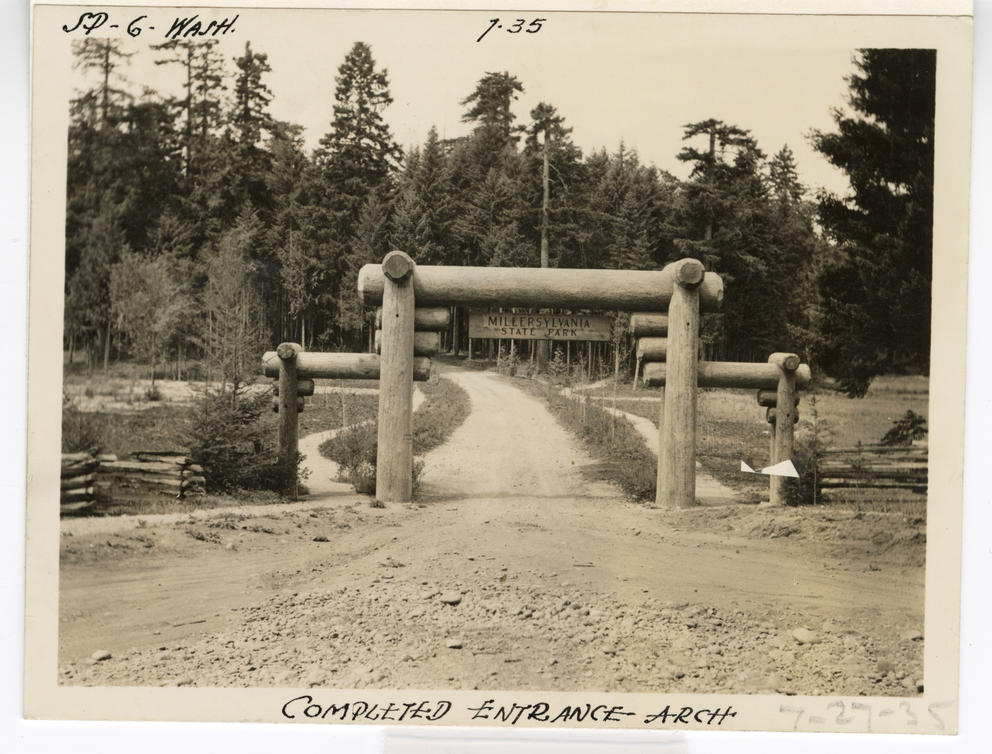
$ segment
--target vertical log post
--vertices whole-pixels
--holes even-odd
[[[303,349],[299,344],[285,342],[278,345],[276,353],[279,358],[278,405],[279,421],[278,425],[279,463],[285,474],[286,493],[291,493],[293,498],[297,498],[298,430],[298,412],[297,408],[298,394],[297,355]]]
[[[775,463],[776,448],[775,447],[775,421],[774,414],[770,414],[766,413],[766,420],[769,425],[769,450],[768,465],[770,466]]]
[[[773,438],[773,456],[770,463],[775,464],[792,459],[794,452],[794,423],[797,412],[796,399],[796,384],[795,373],[800,364],[800,359],[796,354],[782,353],[773,353],[768,359],[769,363],[777,364],[780,371],[777,389]],[[771,476],[769,501],[770,505],[783,505],[787,503],[789,477]]]
[[[697,401],[697,381],[699,338],[699,284],[703,281],[704,269],[702,263],[694,259],[683,259],[676,263],[676,283],[669,305],[667,367],[666,381],[659,422],[659,447],[656,504],[674,508],[683,508],[695,505],[695,444]]]
[[[414,294],[412,282],[413,260],[404,252],[392,251],[383,258],[382,267],[385,279],[382,310],[382,326],[376,486],[376,499],[381,502],[409,502],[412,497],[412,408],[414,337]]]

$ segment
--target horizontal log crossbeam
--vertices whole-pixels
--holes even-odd
[[[646,363],[661,362],[665,361],[667,352],[668,340],[666,337],[642,337],[637,340],[636,351],[636,358]]]
[[[451,319],[451,311],[446,307],[415,307],[414,312],[414,331],[431,332],[439,332],[445,330],[449,327]],[[380,330],[382,326],[382,308],[378,307],[375,314],[375,329]]]
[[[697,386],[711,388],[733,388],[771,390],[776,390],[781,372],[777,365],[766,363],[734,362],[716,362],[698,361]],[[665,363],[656,362],[643,365],[642,380],[646,386],[664,386],[668,369]],[[811,374],[808,365],[802,364],[795,370],[796,388],[805,388],[810,384]]]
[[[298,377],[314,379],[366,379],[375,380],[379,379],[381,361],[379,356],[375,354],[335,353],[310,352],[302,351],[296,357]],[[265,352],[262,359],[264,375],[268,377],[279,377],[279,358],[275,351]],[[430,378],[431,363],[430,358],[416,357],[414,361],[414,381],[426,381]]]
[[[675,288],[678,262],[659,270],[642,271],[547,268],[517,268],[438,266],[416,266],[411,274],[416,303],[427,306],[448,305],[522,307],[634,311],[655,311],[667,309]],[[385,277],[380,264],[368,264],[361,268],[358,278],[358,291],[365,305],[376,306],[382,303]],[[698,287],[701,312],[717,311],[722,307],[723,283],[718,274],[706,272]]]
[[[666,337],[668,333],[668,315],[657,313],[635,313],[630,316],[630,331],[634,338],[651,337]]]
[[[436,355],[440,351],[441,341],[441,334],[438,332],[426,331],[416,331],[414,334],[414,355],[419,356],[428,357]],[[377,354],[381,354],[382,330],[376,330],[374,336],[374,349]]]

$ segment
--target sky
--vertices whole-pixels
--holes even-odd
[[[723,17],[656,14],[466,11],[241,11],[234,32],[220,43],[231,65],[248,40],[255,51],[267,53],[272,70],[267,79],[274,96],[270,111],[275,117],[301,124],[310,149],[330,127],[336,70],[357,39],[369,44],[378,67],[387,69],[394,103],[383,114],[402,147],[422,144],[432,124],[443,138],[467,134],[470,127],[460,120],[465,108],[460,103],[488,71],[508,71],[521,81],[525,91],[512,108],[519,122],[526,122],[531,109],[541,100],[553,104],[573,129],[572,139],[586,154],[602,147],[615,150],[622,141],[645,161],[685,179],[689,168],[677,160],[684,124],[714,117],[750,130],[769,157],[787,143],[794,153],[802,184],[845,194],[847,179],[808,145],[811,129],[833,130],[832,109],[845,106],[854,48],[838,40],[821,20],[814,35],[793,24],[803,19]],[[137,51],[126,74],[130,80],[164,92],[178,91],[180,68],[154,66],[147,40],[126,40]],[[537,33],[508,33],[516,18],[547,18]],[[498,16],[501,21],[479,42],[475,41]],[[145,23],[167,24],[173,14],[160,20],[153,14]]]

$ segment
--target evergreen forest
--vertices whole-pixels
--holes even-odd
[[[772,351],[794,351],[853,395],[864,395],[873,377],[891,371],[928,372],[932,251],[935,54],[933,50],[856,50],[847,109],[834,112],[835,130],[808,135],[817,151],[849,176],[850,190],[845,197],[813,192],[801,184],[789,144],[759,145],[745,124],[705,117],[685,125],[677,158],[688,167],[685,181],[646,163],[622,140],[585,154],[572,140],[568,114],[543,101],[526,114],[514,110],[526,84],[508,71],[484,72],[460,101],[468,135],[444,140],[433,127],[418,145],[400,148],[385,117],[393,101],[388,72],[377,65],[370,45],[356,41],[320,97],[333,98],[333,114],[316,148],[307,150],[301,126],[272,117],[269,56],[247,43],[238,57],[224,57],[213,40],[180,39],[140,52],[174,75],[176,95],[162,95],[128,79],[132,50],[121,40],[88,38],[74,43],[75,63],[86,83],[72,101],[68,139],[64,347],[96,369],[129,358],[181,379],[198,363],[209,375],[238,383],[256,375],[261,351],[292,340],[311,350],[367,350],[373,325],[355,293],[357,271],[394,248],[406,251],[420,264],[628,269],[657,269],[680,257],[693,256],[725,279],[724,312],[703,319],[705,358],[763,362]],[[445,343],[463,351],[467,346],[466,318],[460,313]],[[610,347],[630,351],[619,337]]]

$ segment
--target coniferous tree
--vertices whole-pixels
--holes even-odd
[[[313,339],[314,304],[323,281],[324,270],[314,248],[312,229],[309,224],[312,212],[305,202],[307,183],[311,178],[311,165],[304,151],[301,126],[280,122],[275,124],[268,148],[271,158],[266,178],[267,192],[272,198],[271,220],[266,236],[266,244],[273,252],[277,260],[280,278],[278,307],[282,320],[274,333],[280,341],[298,339],[306,347]]]
[[[376,70],[370,47],[362,42],[356,42],[337,71],[334,112],[330,131],[322,138],[316,154],[316,179],[309,192],[315,210],[313,221],[321,257],[333,272],[325,279],[327,284],[321,296],[321,303],[339,314],[355,294],[353,290],[345,290],[345,279],[357,263],[352,251],[360,215],[371,193],[375,191],[385,203],[391,201],[391,175],[402,153],[383,117],[383,111],[392,102],[386,69]],[[355,339],[347,333],[353,319],[337,317],[323,337],[340,342]]]
[[[394,211],[393,232],[393,245],[410,253],[421,264],[450,264],[454,258],[452,232],[456,202],[451,181],[451,171],[435,127],[431,127],[422,150],[416,149],[406,156],[404,168],[399,177]]]
[[[581,150],[572,142],[570,136],[572,129],[566,126],[564,118],[549,103],[539,103],[530,113],[531,122],[526,131],[526,138],[523,152],[528,176],[526,201],[531,213],[523,229],[526,239],[532,239],[541,250],[542,266],[558,266],[576,252],[582,184],[584,179]],[[547,172],[546,215],[544,176]],[[544,265],[545,247],[548,262]]]
[[[874,376],[893,368],[929,369],[932,244],[936,51],[920,49],[865,49],[858,52],[857,71],[849,79],[851,116],[835,110],[836,133],[814,133],[813,146],[848,175],[852,191],[845,199],[825,194],[819,198],[819,219],[837,248],[822,270],[818,281],[824,307],[819,327],[821,366],[839,377],[850,395],[864,395]]]
[[[525,201],[526,167],[516,147],[522,128],[515,124],[511,106],[523,87],[515,77],[506,72],[485,74],[471,94],[461,102],[468,107],[462,120],[474,124],[472,134],[458,144],[452,156],[453,179],[459,201],[456,220],[453,227],[457,246],[465,264],[501,266],[514,265],[530,266],[537,261],[536,249],[529,250],[521,228],[531,212]]]
[[[269,209],[270,200],[266,191],[265,176],[268,169],[269,156],[262,146],[263,138],[272,134],[274,122],[268,110],[272,97],[271,91],[263,80],[263,76],[271,71],[266,55],[252,50],[250,43],[246,41],[244,55],[235,59],[237,72],[235,80],[233,105],[229,119],[236,146],[235,150],[238,161],[236,173],[237,186],[236,190],[237,200],[241,203],[247,202],[257,209]]]

